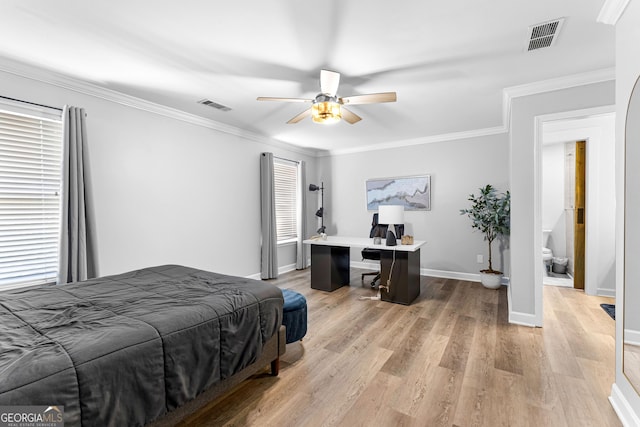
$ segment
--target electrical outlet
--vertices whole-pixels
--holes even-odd
[[[478,254],[477,257],[477,263],[483,263],[484,261],[483,256],[482,254]]]

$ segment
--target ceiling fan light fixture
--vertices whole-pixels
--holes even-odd
[[[342,116],[341,107],[339,103],[331,101],[326,101],[322,102],[317,102],[312,105],[312,119],[315,123],[330,124],[335,123],[341,120]]]
[[[348,109],[343,107],[343,105],[373,104],[377,103],[394,102],[398,100],[395,92],[386,92],[355,95],[344,97],[338,97],[336,93],[340,79],[340,73],[327,70],[321,70],[320,81],[320,85],[321,93],[317,94],[314,99],[304,98],[260,97],[256,100],[261,101],[300,102],[308,102],[313,103],[311,107],[306,109],[285,123],[292,124],[298,123],[310,116],[315,123],[326,124],[336,123],[343,120],[347,123],[352,125],[363,119]]]

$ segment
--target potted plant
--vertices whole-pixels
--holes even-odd
[[[480,271],[481,275],[481,282],[485,287],[493,289],[499,289],[503,272],[492,269],[492,243],[499,235],[508,235],[510,230],[510,194],[508,190],[506,193],[498,193],[493,186],[487,185],[481,189],[478,196],[471,194],[468,199],[471,203],[471,208],[459,210],[461,215],[466,215],[472,220],[472,228],[480,230],[484,234],[484,238],[488,243],[489,250],[488,265],[488,269]]]

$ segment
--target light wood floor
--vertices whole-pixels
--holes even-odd
[[[508,324],[506,288],[495,291],[484,289],[479,283],[426,277],[421,278],[421,294],[411,306],[405,306],[377,301],[363,301],[358,298],[375,294],[368,286],[361,286],[359,270],[352,269],[351,285],[329,293],[309,289],[309,271],[287,273],[273,283],[280,287],[294,289],[307,297],[309,317],[308,333],[303,342],[288,345],[278,378],[265,373],[253,377],[224,397],[212,403],[186,421],[183,425],[238,426],[616,426],[621,425],[607,399],[614,379],[614,321],[599,307],[599,303],[612,303],[612,299],[586,296],[581,290],[546,286],[544,292],[545,328],[531,328]]]

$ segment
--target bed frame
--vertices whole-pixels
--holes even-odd
[[[284,326],[281,326],[278,332],[264,344],[261,356],[253,363],[234,375],[219,382],[199,395],[194,399],[186,403],[180,407],[151,422],[146,426],[153,427],[165,427],[174,426],[189,416],[195,413],[214,400],[223,395],[254,374],[262,370],[270,363],[271,369],[271,374],[276,377],[279,373],[279,357],[285,353],[286,345],[286,331]]]

